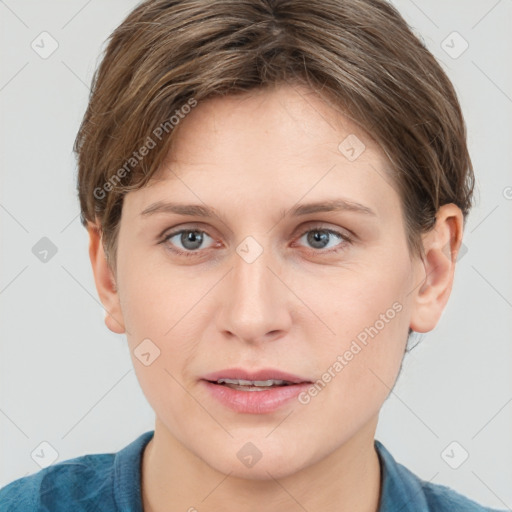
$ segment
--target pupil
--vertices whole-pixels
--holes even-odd
[[[328,240],[327,239],[329,235],[324,231],[312,231],[308,236],[308,242],[312,245],[317,248],[322,248],[326,246],[328,242]],[[320,241],[320,245],[316,244]],[[326,243],[321,243],[324,242]]]
[[[200,232],[196,231],[191,231],[184,233],[182,236],[182,242],[184,246],[185,247],[192,250],[199,248],[201,244],[202,240],[202,235]],[[187,242],[192,242],[192,247],[186,245]]]

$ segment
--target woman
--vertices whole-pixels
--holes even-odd
[[[410,334],[434,329],[450,296],[465,220],[471,207],[474,179],[462,114],[454,89],[436,61],[390,4],[382,0],[258,0],[176,1],[152,0],[141,3],[113,33],[94,81],[90,102],[75,143],[79,166],[78,187],[83,222],[90,236],[90,257],[98,293],[107,313],[106,326],[115,333],[126,334],[138,379],[157,419],[154,427],[118,453],[89,455],[61,463],[11,483],[0,492],[1,510],[238,511],[316,510],[356,512],[490,510],[446,487],[425,482],[398,463],[375,437],[379,411],[396,381]]]

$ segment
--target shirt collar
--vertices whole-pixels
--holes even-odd
[[[376,450],[378,454],[381,466],[381,494],[379,512],[428,512],[428,507],[423,490],[420,479],[401,464],[397,463],[389,452],[380,441],[376,440],[374,442]]]
[[[154,435],[154,430],[142,434],[136,439],[117,453],[114,460],[114,477],[113,486],[114,498],[119,512],[143,512],[141,481],[142,470],[141,466],[143,453],[144,449]]]

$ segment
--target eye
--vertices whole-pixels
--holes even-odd
[[[188,256],[194,256],[201,249],[206,249],[202,247],[205,236],[211,238],[206,232],[196,229],[183,229],[171,233],[165,236],[161,243],[168,244],[172,251],[178,254]],[[177,243],[181,244],[181,248],[171,247],[176,245]],[[171,241],[176,238],[175,242]]]
[[[300,238],[301,239],[305,237],[307,242],[312,248],[317,250],[314,252],[336,252],[344,249],[346,245],[351,244],[352,240],[345,234],[341,232],[319,226],[314,227],[309,229],[302,234]],[[341,240],[342,242],[336,244],[336,240]],[[329,246],[330,242],[334,242],[334,244]]]
[[[180,256],[199,256],[201,250],[210,248],[216,244],[211,242],[210,246],[204,247],[205,236],[213,240],[205,231],[198,229],[191,228],[189,229],[183,229],[167,234],[160,243],[165,244],[171,251]],[[313,249],[315,253],[331,253],[340,251],[346,248],[346,246],[352,243],[352,239],[343,232],[319,226],[315,226],[303,232],[299,239],[305,238],[306,243]]]

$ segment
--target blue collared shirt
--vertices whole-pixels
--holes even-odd
[[[143,512],[141,493],[141,464],[143,450],[153,436],[154,431],[147,431],[117,453],[90,454],[54,464],[34,474],[17,479],[0,490],[0,512]],[[480,505],[444,486],[423,481],[394,459],[384,446],[376,439],[375,444],[381,465],[382,491],[379,512],[500,512]]]

